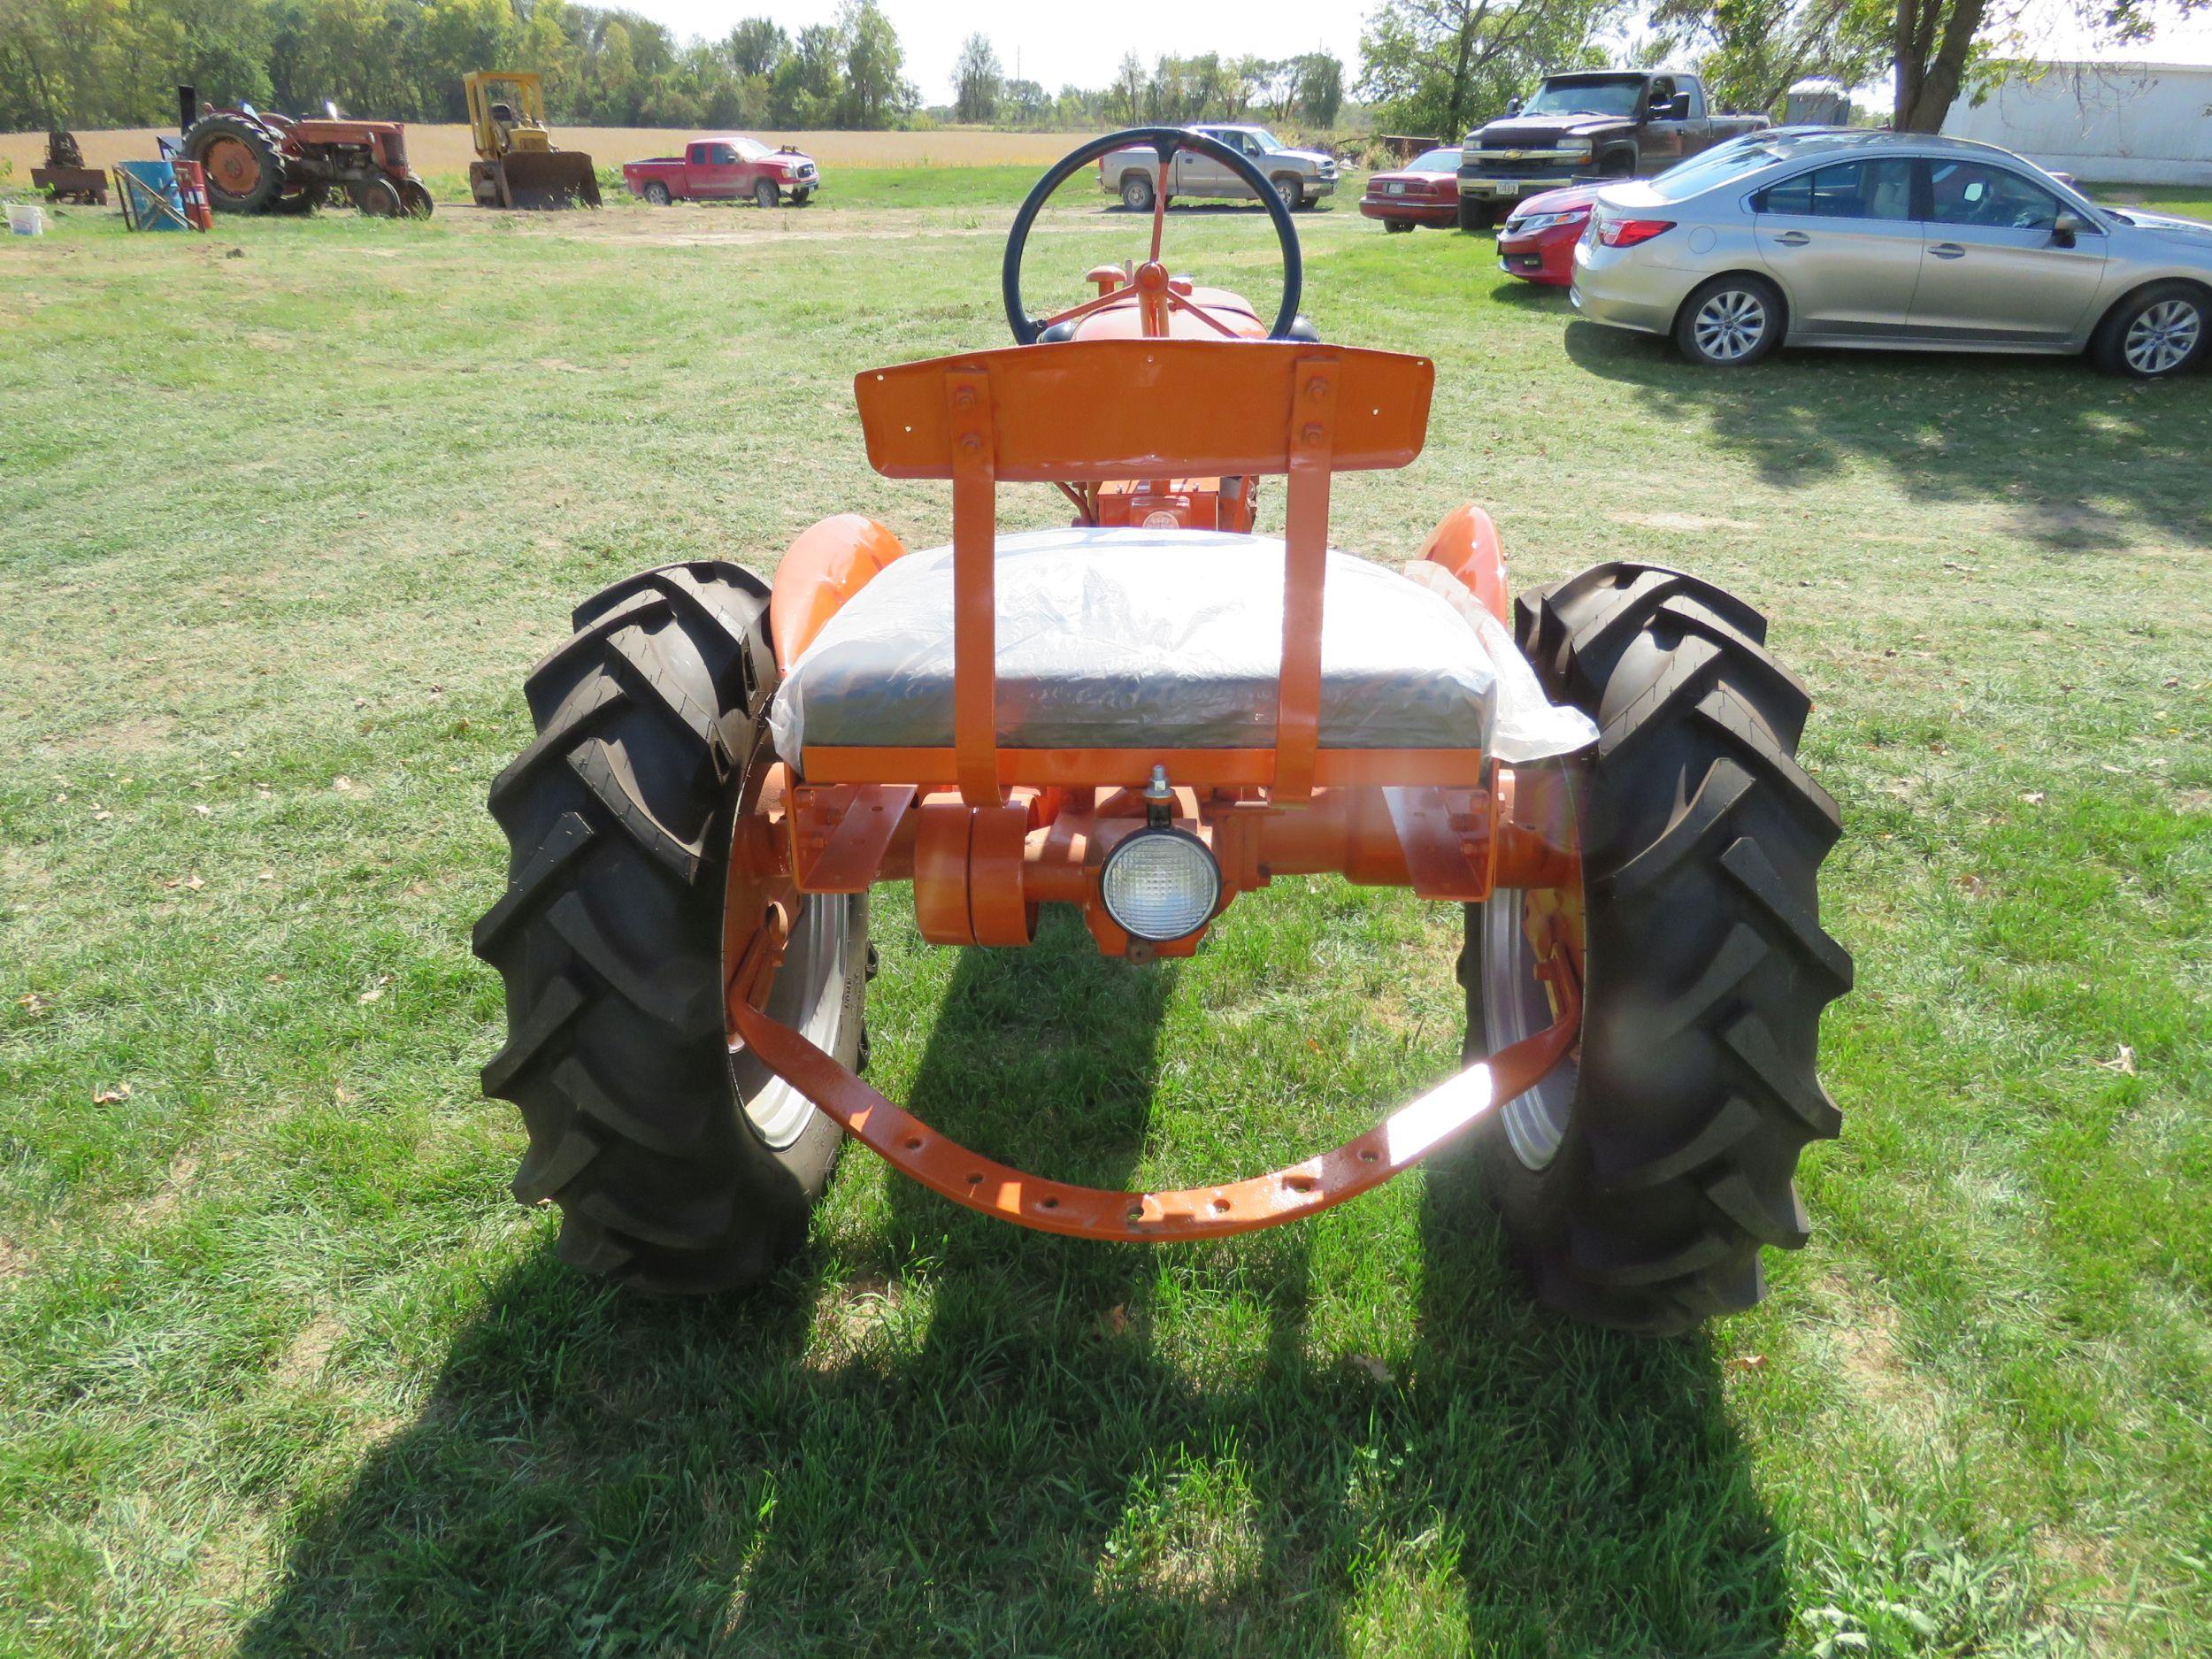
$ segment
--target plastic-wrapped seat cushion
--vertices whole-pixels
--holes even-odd
[[[1079,527],[1001,537],[995,564],[999,741],[1002,748],[1253,748],[1274,743],[1281,651],[1285,553],[1279,538],[1194,531]],[[1387,567],[1332,550],[1325,588],[1319,744],[1331,749],[1486,748],[1500,680],[1481,635],[1446,597]],[[889,565],[833,616],[794,665],[776,695],[770,723],[778,753],[795,764],[806,746],[949,747],[954,741],[954,587],[950,548],[914,552]]]

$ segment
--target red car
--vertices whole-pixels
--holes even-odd
[[[1404,169],[1371,175],[1359,206],[1363,216],[1381,220],[1388,232],[1409,232],[1420,225],[1450,228],[1456,221],[1458,199],[1457,175],[1462,153],[1457,147],[1432,149],[1414,158]]]
[[[1567,287],[1572,282],[1574,246],[1582,235],[1600,185],[1589,184],[1557,188],[1528,197],[1515,207],[1496,237],[1502,272],[1540,284]]]
[[[622,172],[631,194],[659,207],[677,199],[751,199],[764,208],[772,208],[782,199],[800,207],[807,204],[823,183],[814,160],[789,146],[772,152],[762,142],[740,134],[699,137],[688,142],[684,155],[623,164]]]

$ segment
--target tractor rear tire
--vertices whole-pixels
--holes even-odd
[[[510,1041],[483,1071],[484,1091],[522,1109],[529,1148],[511,1187],[518,1201],[561,1207],[557,1255],[575,1267],[649,1293],[689,1294],[743,1287],[764,1279],[797,1251],[842,1141],[838,1125],[726,1044],[723,916],[733,818],[771,759],[764,719],[779,675],[768,634],[766,586],[741,566],[704,561],[657,569],[617,584],[575,611],[573,637],[538,664],[525,686],[538,734],[492,787],[489,807],[511,842],[508,889],[474,930],[473,949],[504,977]],[[865,895],[815,897],[800,909],[768,1008],[849,1066],[859,1059],[868,945]]]
[[[1837,805],[1794,758],[1810,700],[1802,685],[1768,654],[1759,613],[1711,584],[1657,566],[1611,562],[1517,602],[1518,641],[1552,697],[1590,714],[1601,733],[1579,781],[1586,950],[1581,1040],[1575,1064],[1483,1119],[1472,1140],[1483,1186],[1540,1302],[1584,1321],[1650,1334],[1673,1334],[1763,1297],[1762,1245],[1801,1248],[1809,1225],[1793,1179],[1803,1147],[1839,1133],[1839,1113],[1815,1075],[1821,1010],[1852,985],[1851,958],[1818,925],[1817,868],[1841,833]],[[1550,1019],[1540,994],[1531,1013],[1514,957],[1523,895],[1502,892],[1487,906],[1471,906],[1460,978],[1468,989],[1470,1052],[1501,1046]]]
[[[249,214],[269,211],[285,190],[285,161],[261,125],[237,116],[212,113],[197,119],[182,135],[179,147],[186,157],[202,165],[211,208],[218,212]]]

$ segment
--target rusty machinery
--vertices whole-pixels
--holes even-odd
[[[214,211],[238,214],[310,212],[339,193],[366,215],[429,217],[433,197],[409,165],[403,123],[346,119],[328,105],[324,118],[296,118],[256,111],[251,107],[202,109],[194,87],[178,88],[181,154],[202,165]]]

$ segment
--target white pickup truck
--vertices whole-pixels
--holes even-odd
[[[1335,190],[1339,173],[1334,159],[1325,152],[1286,147],[1263,127],[1209,124],[1191,128],[1245,154],[1269,180],[1286,206],[1294,211],[1312,205]],[[1118,197],[1133,211],[1150,212],[1153,209],[1159,170],[1158,157],[1148,146],[1110,151],[1099,162],[1102,188]],[[1167,195],[1171,203],[1176,196],[1253,199],[1251,188],[1223,163],[1194,151],[1180,151],[1170,165]]]

